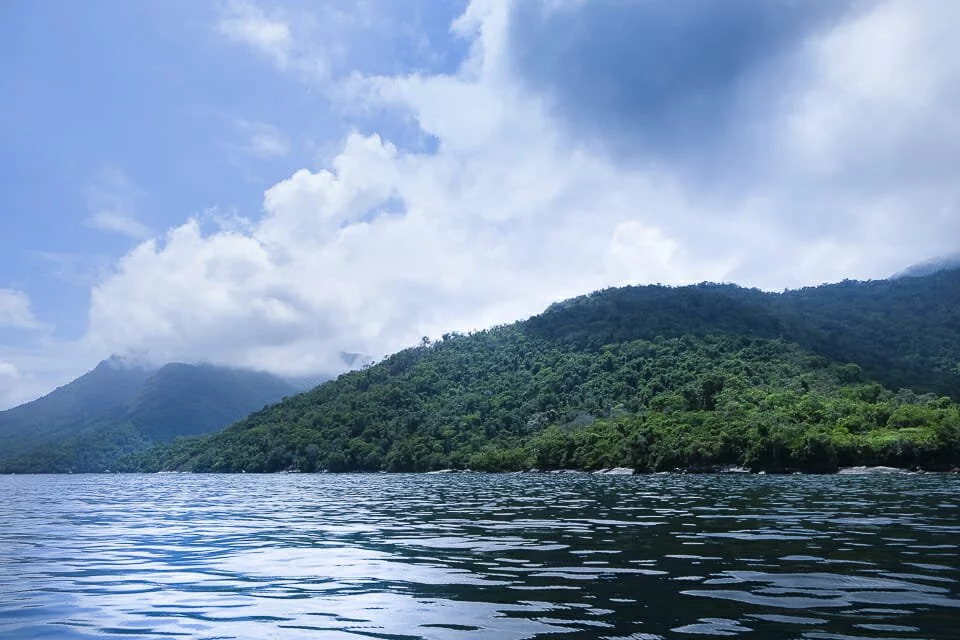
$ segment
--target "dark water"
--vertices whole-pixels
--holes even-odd
[[[651,639],[725,635],[749,638],[960,638],[960,478],[944,476],[661,476],[525,475],[33,476],[0,477],[0,638],[446,638],[461,639],[584,638]]]

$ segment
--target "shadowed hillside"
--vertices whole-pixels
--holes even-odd
[[[224,427],[250,413],[296,392],[292,386],[269,374],[205,365],[171,364],[155,369],[114,357],[100,363],[95,369],[40,399],[0,413],[0,433],[4,446],[0,453],[0,471],[31,472],[102,471],[113,467],[118,458],[160,442],[170,441],[179,436],[204,434]]]

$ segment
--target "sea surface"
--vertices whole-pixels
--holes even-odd
[[[960,639],[960,477],[944,475],[792,476],[719,475],[602,476],[585,474],[455,475],[167,475],[0,476],[0,639],[56,638],[445,639],[596,638],[640,640],[709,637],[845,639],[862,638]]]

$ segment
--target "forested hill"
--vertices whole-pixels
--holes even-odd
[[[653,286],[609,289],[552,305],[546,312],[525,322],[527,332],[577,349],[593,349],[609,343],[658,337],[698,336],[719,334],[783,339],[837,362],[855,362],[871,376],[892,389],[909,388],[919,392],[932,392],[960,399],[960,268],[923,276],[864,282],[849,281],[774,294],[728,285],[707,284],[677,288]]]
[[[250,413],[296,392],[292,386],[270,374],[206,365],[172,364],[154,368],[112,357],[81,377],[37,400],[0,413],[0,472],[64,472],[100,471],[113,468],[120,457],[179,436],[204,434],[226,426]]]
[[[923,277],[873,282],[848,282],[776,294],[723,285],[629,287],[602,291],[554,305],[529,320],[469,335],[447,335],[440,341],[408,349],[252,415],[223,431],[198,439],[183,439],[128,460],[127,469],[177,469],[201,471],[356,470],[422,471],[447,467],[498,470],[631,466],[641,471],[712,468],[743,464],[753,469],[829,471],[843,465],[874,464],[942,469],[960,465],[960,277],[956,269]]]

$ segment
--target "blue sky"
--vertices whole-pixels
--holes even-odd
[[[881,278],[911,263],[960,251],[960,48],[948,27],[960,17],[960,6],[946,0],[778,1],[474,0],[470,2],[193,2],[32,2],[12,0],[0,9],[0,408],[38,396],[114,353],[133,353],[158,362],[203,360],[293,374],[337,371],[341,351],[378,357],[429,336],[520,319],[559,298],[627,283],[726,281],[775,290],[845,278]]]

